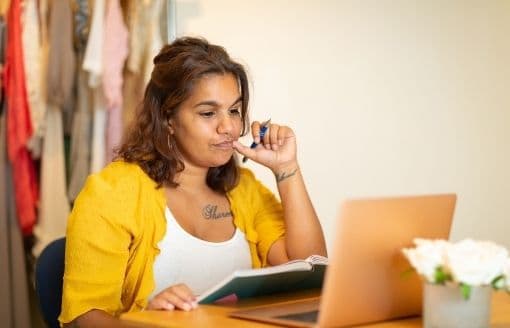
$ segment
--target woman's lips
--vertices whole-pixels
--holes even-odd
[[[231,141],[227,141],[219,143],[213,145],[216,147],[222,149],[229,150],[233,148],[233,142]]]

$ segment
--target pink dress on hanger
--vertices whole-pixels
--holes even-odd
[[[106,139],[106,161],[109,162],[113,159],[113,150],[120,145],[122,134],[122,85],[123,81],[122,76],[124,64],[128,54],[128,31],[123,19],[119,0],[110,0],[107,4],[105,23],[105,28],[103,50],[103,64],[102,85],[108,111]]]

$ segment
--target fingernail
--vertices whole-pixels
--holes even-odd
[[[276,144],[272,144],[272,149],[276,151],[277,149],[278,151],[278,145]]]
[[[166,307],[167,310],[174,310],[175,308],[175,306],[173,304],[169,303],[168,303]]]
[[[184,303],[182,307],[183,310],[186,311],[190,311],[191,309],[191,308],[190,304],[186,303]]]
[[[191,303],[192,308],[195,309],[198,307],[198,303],[195,301]]]
[[[279,140],[278,143],[281,147],[283,144],[283,140]]]

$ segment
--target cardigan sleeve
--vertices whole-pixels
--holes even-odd
[[[257,246],[262,265],[263,267],[267,266],[267,255],[272,245],[278,240],[284,237],[285,232],[285,228],[283,216],[283,210],[280,202],[276,198],[265,186],[261,185],[260,190],[260,203],[261,205],[257,213],[255,221],[255,229],[258,235],[258,241]]]
[[[62,302],[62,311],[59,318],[60,323],[66,323],[93,309],[102,310],[112,315],[118,315],[122,308],[121,298],[125,274],[128,263],[129,253],[129,247],[132,238],[128,228],[119,217],[123,217],[122,207],[129,206],[119,199],[119,195],[132,193],[128,186],[114,185],[100,175],[92,175],[87,180],[84,188],[76,200],[75,205],[68,221],[66,245],[65,267]]]
[[[243,169],[241,179],[245,179],[244,183],[247,190],[245,201],[245,206],[249,207],[253,216],[253,224],[252,226],[256,233],[256,243],[258,256],[262,267],[267,266],[267,255],[272,245],[279,239],[284,237],[285,233],[285,227],[283,213],[283,209],[281,203],[270,190],[254,177],[253,173],[247,169]]]

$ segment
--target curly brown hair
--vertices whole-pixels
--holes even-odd
[[[135,118],[124,136],[124,140],[117,153],[116,159],[138,164],[158,185],[176,187],[175,175],[184,169],[184,164],[179,158],[174,139],[169,133],[168,122],[175,114],[180,105],[192,94],[194,85],[199,79],[208,74],[231,74],[235,76],[240,87],[242,128],[241,135],[245,135],[248,130],[248,109],[249,93],[247,73],[242,65],[232,60],[224,48],[220,46],[211,44],[203,38],[182,37],[163,47],[153,61],[154,65],[150,80],[145,90],[143,102],[138,106]],[[235,153],[227,163],[219,167],[210,168],[207,175],[207,183],[210,188],[223,193],[235,187],[239,178],[239,169]]]

